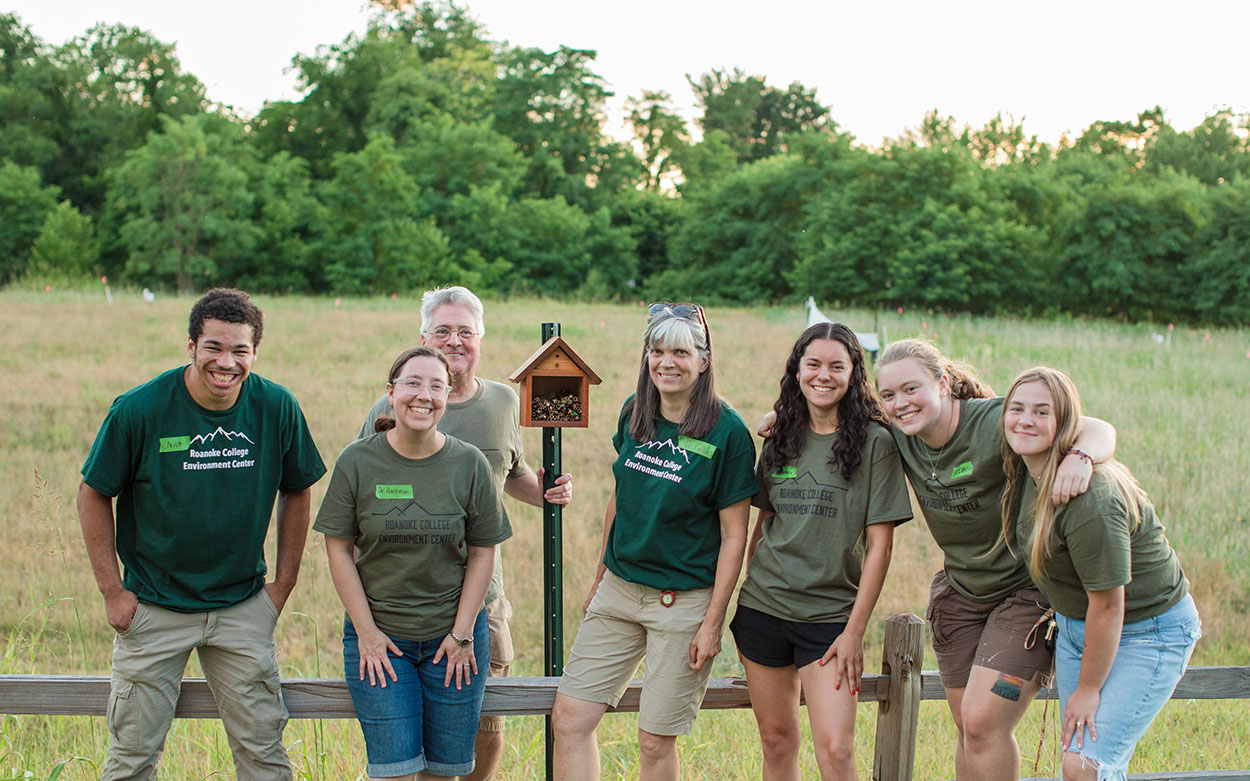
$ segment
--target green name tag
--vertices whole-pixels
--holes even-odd
[[[161,438],[159,442],[159,452],[176,452],[189,450],[190,446],[190,436],[182,436],[180,437],[169,437]]]
[[[413,499],[413,489],[411,485],[386,485],[378,484],[376,487],[376,498],[381,499]]]
[[[779,471],[770,476],[776,479],[793,479],[797,478],[797,471],[796,466],[783,466]]]
[[[716,446],[701,440],[690,438],[683,436],[679,436],[678,443],[678,447],[684,450],[695,453],[706,458],[711,459],[717,450]]]
[[[971,461],[967,461],[958,465],[952,470],[951,477],[953,479],[971,475],[973,472],[973,466]]]

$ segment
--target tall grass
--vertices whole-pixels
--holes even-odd
[[[926,333],[946,351],[980,366],[989,382],[1004,391],[1019,370],[1044,362],[1073,375],[1089,413],[1113,422],[1119,431],[1118,453],[1151,494],[1186,569],[1207,629],[1193,663],[1250,665],[1250,523],[1247,510],[1250,423],[1244,399],[1245,378],[1250,377],[1250,331],[1174,331],[1169,346],[1156,344],[1150,327],[1078,321],[1024,321],[891,312],[878,317],[890,338]],[[0,292],[0,420],[0,497],[6,510],[0,530],[0,639],[0,673],[107,674],[112,642],[72,506],[81,464],[112,399],[126,389],[184,361],[189,298],[163,297],[151,305],[118,290],[110,307],[96,291],[56,293]],[[589,429],[565,432],[563,464],[575,477],[575,502],[564,514],[566,642],[572,642],[599,545],[603,505],[611,488],[611,433],[619,406],[635,383],[644,310],[637,306],[517,300],[490,302],[480,375],[502,380],[537,347],[542,320],[561,320],[564,337],[604,380],[592,393]],[[351,440],[370,404],[380,395],[392,356],[418,341],[417,301],[260,298],[267,324],[256,369],[297,393],[327,464]],[[785,355],[805,321],[799,308],[713,309],[709,312],[720,390],[751,424],[771,406]],[[1140,747],[1132,771],[1250,766],[1243,702],[1177,702],[1171,703]],[[326,567],[322,539],[314,534],[308,542],[300,579],[278,626],[279,660],[287,677],[341,675],[340,610]],[[0,722],[0,775],[84,779],[98,776],[108,739],[101,719],[81,717],[24,717]],[[541,512],[509,502],[516,536],[503,547],[519,675],[541,675]],[[759,740],[749,711],[705,712],[680,747],[687,778],[751,778],[759,775]],[[364,771],[363,742],[353,720],[292,721],[285,737],[300,779],[354,779]],[[923,611],[929,581],[941,558],[920,521],[899,528],[893,565],[876,615]],[[216,721],[177,720],[161,764],[169,779],[233,774],[224,732]],[[917,778],[952,778],[954,730],[943,702],[922,705]],[[541,778],[543,765],[541,717],[510,719],[502,778]],[[599,730],[606,777],[637,775],[636,717],[612,714]],[[863,776],[870,773],[875,709],[864,707],[857,718],[857,755]],[[1018,733],[1030,771],[1043,725],[1038,704]],[[1055,772],[1054,723],[1047,730],[1039,774]],[[880,656],[883,623],[874,619],[866,639],[870,661]],[[872,329],[873,312],[836,312],[859,331]],[[740,674],[729,646],[715,662],[715,675]],[[537,468],[541,450],[538,430],[525,431],[529,463]],[[809,748],[803,754],[804,777],[817,775]],[[314,488],[314,509],[324,492],[325,480]],[[187,674],[201,674],[194,658]]]

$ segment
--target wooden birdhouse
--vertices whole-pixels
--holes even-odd
[[[601,380],[561,337],[555,336],[548,340],[509,377],[511,381],[520,384],[520,425],[530,427],[587,427],[589,414],[589,386],[601,384]]]

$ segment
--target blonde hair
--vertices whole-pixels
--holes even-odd
[[[691,395],[691,407],[683,420],[679,422],[679,433],[684,436],[699,438],[707,434],[719,419],[720,401],[716,391],[710,348],[703,324],[696,316],[679,316],[669,307],[649,317],[643,336],[643,346],[637,383],[630,421],[631,437],[638,442],[648,442],[655,437],[655,417],[659,414],[660,394],[650,377],[648,355],[653,347],[687,350],[708,364],[697,379]]]
[[[1032,511],[1034,522],[1025,553],[1029,570],[1035,577],[1040,575],[1050,555],[1050,541],[1054,530],[1055,509],[1050,499],[1058,466],[1070,449],[1074,446],[1081,429],[1082,410],[1078,391],[1070,378],[1064,372],[1048,367],[1034,367],[1018,375],[1006,396],[998,424],[1006,483],[1000,506],[1002,529],[999,542],[1011,548],[1011,531],[1015,522],[1013,509],[1019,502],[1026,481],[1031,478],[1022,457],[1011,449],[1006,440],[1004,419],[1012,398],[1020,386],[1034,382],[1043,384],[1050,393],[1052,404],[1051,413],[1056,429],[1037,483],[1037,494]],[[1134,529],[1141,521],[1141,504],[1148,499],[1131,473],[1122,463],[1112,459],[1093,466],[1095,473],[1104,475],[1112,487],[1123,499],[1130,516],[1130,524]]]
[[[991,398],[995,395],[993,389],[978,377],[975,368],[961,361],[954,361],[946,357],[928,340],[916,338],[909,338],[893,342],[886,346],[876,361],[878,369],[882,366],[907,358],[915,359],[936,383],[945,375],[949,380],[951,399]]]

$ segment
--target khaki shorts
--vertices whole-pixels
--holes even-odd
[[[640,701],[639,728],[656,735],[689,735],[711,677],[712,659],[699,670],[689,669],[691,644],[706,615],[712,592],[711,587],[677,592],[671,607],[662,606],[660,590],[623,580],[609,571],[605,574],[579,630],[558,689],[560,693],[586,701],[616,706],[645,656],[646,670]]]
[[[1040,632],[1032,649],[1025,648],[1026,637],[1050,604],[1036,588],[1025,587],[996,602],[976,602],[959,593],[948,582],[944,571],[939,571],[932,581],[926,614],[942,683],[947,688],[966,687],[972,665],[981,666],[1034,682],[1050,671],[1053,654],[1045,645],[1044,632]]]
[[[512,607],[505,595],[501,594],[498,598],[485,605],[490,638],[490,652],[489,677],[508,677],[514,656],[514,649],[508,622],[512,616]],[[505,716],[482,716],[479,721],[479,731],[499,732],[504,730]]]

